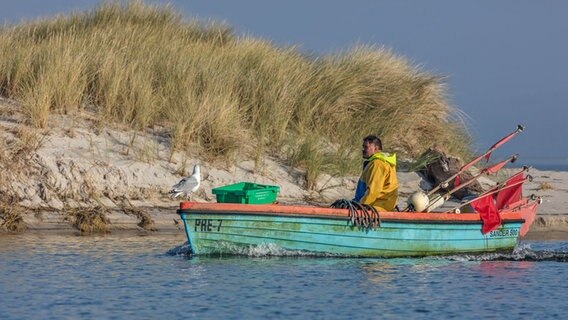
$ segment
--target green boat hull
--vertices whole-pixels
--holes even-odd
[[[183,221],[188,240],[194,254],[245,254],[255,247],[268,245],[287,250],[307,253],[365,257],[401,257],[495,252],[500,251],[512,251],[516,245],[523,220],[505,222],[501,228],[484,235],[480,231],[482,222],[468,221],[459,223],[454,221],[383,221],[379,227],[374,229],[353,226],[349,220],[339,218],[288,216],[284,215],[240,214],[201,212],[186,212],[180,209],[179,213]]]

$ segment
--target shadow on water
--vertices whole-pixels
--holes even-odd
[[[166,252],[167,255],[176,256],[191,256],[192,253],[191,248],[187,241],[186,242],[173,248],[172,248]]]

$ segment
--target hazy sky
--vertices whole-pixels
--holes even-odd
[[[483,151],[519,124],[526,125],[526,131],[504,146],[496,156],[501,158],[518,151],[523,162],[534,163],[550,162],[568,164],[568,38],[568,1],[526,0],[500,1],[496,0],[474,1],[443,0],[429,1],[418,0],[378,1],[309,1],[305,0],[267,1],[258,0],[192,1],[173,0],[169,1],[145,1],[155,3],[170,3],[187,17],[208,18],[224,22],[233,27],[236,33],[260,37],[279,45],[298,45],[303,52],[326,54],[348,49],[358,44],[373,44],[389,47],[395,52],[422,66],[424,70],[447,77],[449,99],[454,106],[467,114],[467,125],[476,142],[477,151]],[[0,0],[2,22],[11,23],[68,12],[92,8],[100,2],[93,0],[16,0],[12,1]]]

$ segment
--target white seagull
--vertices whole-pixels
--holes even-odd
[[[191,193],[195,192],[199,188],[200,184],[201,177],[200,172],[200,165],[195,165],[193,169],[193,173],[189,176],[180,180],[177,184],[175,184],[169,192],[174,198],[178,197],[180,195],[186,196],[190,195],[190,201],[191,199]]]

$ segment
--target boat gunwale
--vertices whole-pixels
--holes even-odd
[[[350,220],[349,211],[345,209],[298,206],[266,205],[231,204],[221,203],[213,203],[181,202],[180,209],[176,211],[179,215],[188,214],[244,215],[267,216],[293,217],[298,218],[312,218],[333,219]],[[414,212],[380,212],[380,218],[382,222],[403,223],[446,224],[480,224],[482,221],[478,213],[465,213],[461,214],[430,212],[432,213]],[[506,211],[501,213],[502,223],[524,223],[525,219],[522,218],[521,211]]]

